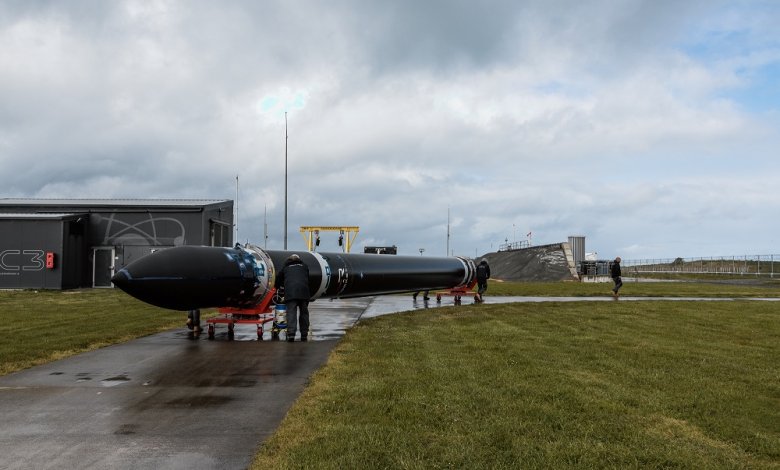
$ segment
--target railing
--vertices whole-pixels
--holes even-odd
[[[780,277],[780,255],[749,255],[725,257],[715,257],[660,259],[646,259],[624,260],[620,263],[624,275],[654,274],[699,274],[730,275],[764,277]]]
[[[518,241],[520,242],[507,243],[499,245],[498,251],[511,251],[528,248],[531,246],[529,240]]]

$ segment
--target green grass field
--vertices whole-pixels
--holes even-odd
[[[90,350],[183,325],[187,318],[184,314],[147,305],[115,289],[89,289],[70,291],[33,290],[17,291],[0,291],[0,375]]]
[[[620,293],[624,296],[655,297],[735,297],[739,298],[752,297],[780,297],[780,282],[764,280],[748,280],[752,283],[739,283],[735,281],[718,282],[714,281],[706,282],[641,282],[625,281]],[[513,296],[607,296],[611,294],[612,283],[562,282],[503,282],[490,280],[487,295],[500,296],[508,295]]]
[[[415,311],[367,320],[352,328],[288,414],[279,431],[262,447],[252,468],[560,468],[585,467],[780,468],[780,302],[728,301],[557,302],[537,304],[469,305]],[[76,291],[0,291],[0,374],[182,325],[184,314],[150,307],[116,290]],[[777,285],[741,285],[702,283],[627,283],[622,292],[626,296],[780,297]],[[610,285],[575,283],[490,283],[490,295],[608,296]]]
[[[780,302],[735,301],[731,302],[646,301],[635,302],[478,305],[425,310],[373,319],[351,329],[283,422],[279,431],[261,448],[253,468],[780,468]]]

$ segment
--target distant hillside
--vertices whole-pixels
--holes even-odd
[[[566,252],[567,243],[561,243],[548,245],[536,246],[519,250],[495,252],[484,255],[475,261],[478,262],[485,257],[490,265],[492,278],[513,281],[551,281],[576,280],[577,278],[572,274]]]

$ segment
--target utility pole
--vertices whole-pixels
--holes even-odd
[[[450,209],[448,205],[448,211],[447,228],[447,232],[446,249],[445,256],[449,256],[450,248],[449,250],[450,240]]]
[[[237,226],[238,218],[238,208],[239,186],[239,175],[236,175],[236,195],[234,205],[234,236],[233,244],[238,243],[238,230]]]
[[[285,112],[285,187],[285,198],[284,221],[284,250],[287,250],[288,245],[287,241],[288,211],[288,147],[287,112]]]

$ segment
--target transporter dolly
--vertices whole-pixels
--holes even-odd
[[[218,308],[219,316],[206,319],[207,327],[207,338],[212,341],[215,337],[216,324],[226,324],[228,329],[228,340],[234,340],[234,330],[236,324],[247,324],[256,325],[257,335],[258,341],[262,341],[266,324],[272,323],[271,334],[273,340],[279,340],[279,332],[286,327],[282,312],[277,308],[277,303],[281,303],[281,299],[277,298],[275,289],[271,294],[267,296],[257,307],[245,309],[239,308]]]
[[[478,293],[472,290],[475,284],[466,286],[453,288],[448,290],[440,291],[435,292],[436,296],[437,303],[441,303],[442,297],[445,296],[452,296],[454,299],[454,303],[457,305],[461,304],[462,297],[467,296],[473,295],[476,303],[481,301]]]

